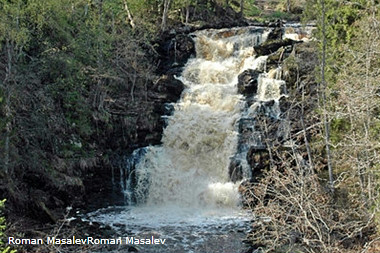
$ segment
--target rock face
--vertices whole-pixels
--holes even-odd
[[[112,118],[113,124],[102,133],[106,138],[103,145],[107,148],[108,161],[99,162],[99,166],[91,169],[88,177],[84,179],[84,184],[86,191],[86,201],[91,209],[98,208],[106,205],[123,204],[124,200],[121,191],[121,186],[117,183],[112,184],[112,182],[120,182],[120,177],[119,172],[121,167],[125,166],[126,160],[126,156],[134,150],[145,146],[161,144],[162,132],[167,123],[162,116],[171,114],[174,108],[169,104],[175,102],[180,98],[181,94],[185,87],[183,83],[174,77],[181,73],[183,66],[191,56],[195,53],[194,44],[191,37],[185,33],[175,34],[168,33],[158,42],[160,45],[157,50],[160,55],[155,61],[160,63],[156,73],[158,77],[154,82],[149,81],[146,85],[146,90],[136,92],[134,101],[130,101],[130,94],[116,94],[112,97],[107,98],[108,103],[104,104],[113,112]]]
[[[252,180],[255,181],[261,176],[264,171],[269,169],[270,159],[269,152],[264,148],[251,146],[247,154],[247,160],[249,165],[250,165],[252,172]]]
[[[243,174],[242,167],[240,161],[234,159],[230,162],[229,169],[229,176],[232,182],[234,182],[234,183],[243,179]]]
[[[313,70],[311,66],[315,66],[315,55],[310,45],[308,46],[303,43],[289,39],[282,39],[282,27],[275,27],[270,33],[266,42],[254,47],[258,56],[268,55],[266,63],[267,72],[266,77],[276,79],[280,78],[286,82],[279,87],[281,96],[278,100],[257,101],[256,95],[258,88],[258,78],[261,72],[250,69],[243,72],[238,76],[238,82],[237,86],[239,93],[245,95],[246,102],[248,107],[252,108],[251,105],[255,104],[255,111],[254,116],[241,118],[239,122],[239,129],[238,152],[244,155],[249,166],[251,177],[246,180],[248,182],[255,182],[259,181],[265,171],[271,168],[282,168],[281,158],[286,152],[284,148],[288,145],[289,138],[291,135],[291,129],[300,129],[299,122],[299,107],[294,107],[294,101],[298,99],[300,80],[309,78],[308,75]],[[232,159],[230,164],[229,171],[231,181],[242,180],[242,161],[237,159]],[[288,99],[292,96],[292,100]]]
[[[272,68],[270,67],[274,68],[277,67],[280,62],[282,62],[282,60],[288,58],[291,53],[293,49],[293,46],[291,45],[287,45],[289,46],[284,46],[280,47],[277,51],[269,55],[267,59],[267,67]]]
[[[278,27],[275,27],[269,34],[267,40],[281,40],[282,38],[282,34],[283,32],[281,27],[280,26],[279,28],[280,24],[274,24]]]
[[[157,99],[164,103],[169,102],[176,102],[180,96],[185,87],[183,83],[177,79],[175,79],[173,75],[163,75],[157,82],[153,87],[152,92],[150,92],[148,96],[153,99]]]
[[[241,73],[238,77],[238,83],[237,85],[239,93],[243,94],[244,95],[255,95],[257,92],[258,84],[258,80],[259,75],[261,72],[256,70],[250,69],[248,69]]]
[[[195,54],[195,49],[194,42],[190,36],[185,34],[179,34],[175,36],[174,41],[172,41],[172,44],[174,44],[174,55],[170,55],[170,57],[174,56],[175,63],[176,63],[181,66],[183,66],[191,56]]]
[[[168,32],[163,34],[160,41],[158,41],[159,45],[158,50],[161,60],[158,71],[164,74],[180,74],[184,65],[191,56],[195,54],[195,47],[194,42],[189,34],[185,33],[176,34],[174,30],[172,33]]]
[[[282,39],[273,40],[269,40],[265,42],[262,44],[255,46],[254,47],[255,52],[260,56],[264,55],[268,55],[276,52],[279,48],[287,46],[293,45],[300,42],[294,41],[293,40],[286,38],[288,39],[280,40]]]

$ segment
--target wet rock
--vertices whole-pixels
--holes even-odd
[[[243,179],[243,174],[242,167],[240,161],[234,159],[230,162],[229,169],[229,176],[231,181],[234,182],[234,183]]]
[[[167,33],[162,35],[163,39],[160,43],[160,46],[158,50],[161,56],[162,61],[159,67],[160,67],[159,71],[163,73],[178,74],[181,72],[181,68],[187,61],[192,55],[195,55],[195,47],[194,42],[190,35],[182,33],[180,34],[171,33]]]
[[[175,102],[179,99],[181,94],[185,87],[183,83],[177,79],[175,79],[173,75],[164,75],[157,81],[153,88],[154,92],[150,92],[148,95],[150,98],[164,102]]]
[[[237,85],[239,93],[243,94],[244,95],[255,95],[257,92],[258,82],[258,78],[261,72],[252,69],[248,69],[241,73],[238,77],[238,83]]]
[[[281,112],[285,112],[290,108],[291,104],[287,99],[285,96],[282,96],[279,100],[279,105]]]
[[[179,64],[177,65],[183,66],[187,61],[190,56],[195,54],[195,47],[194,42],[190,36],[185,34],[180,34],[175,36],[173,43],[174,43],[174,56],[174,60],[175,60],[174,64]]]
[[[262,105],[265,107],[271,107],[275,104],[275,100],[270,100],[268,101],[264,101]]]
[[[175,67],[171,68],[168,70],[166,72],[167,75],[180,76],[183,70],[183,67],[181,66],[177,66],[179,67]]]
[[[286,40],[277,39],[279,40],[268,40],[260,45],[254,46],[254,49],[258,56],[267,55],[274,53],[280,48],[283,47],[293,45],[300,42],[289,39],[284,39]]]
[[[273,100],[269,101],[265,102],[260,102],[260,103],[256,110],[257,115],[259,116],[266,117],[264,116],[269,115],[270,111],[270,107],[268,108],[264,106],[265,103],[269,104],[272,101],[274,102],[274,100]]]
[[[278,27],[274,28],[268,35],[267,41],[268,40],[276,40],[280,39],[281,41],[282,37],[282,28]]]
[[[238,153],[242,153],[247,151],[249,146],[253,144],[251,143],[254,142],[260,138],[258,133],[255,128],[255,123],[256,119],[252,117],[249,117],[245,118],[241,118],[238,125],[239,129],[238,142]]]
[[[119,229],[125,230],[126,226],[126,224],[117,223],[115,224],[112,225],[116,227]]]
[[[292,45],[288,45],[290,46],[281,47],[275,52],[269,55],[267,59],[267,67],[276,67],[283,61],[287,58],[288,58],[291,53],[293,49],[293,47]]]
[[[252,172],[252,178],[253,180],[257,180],[262,174],[264,170],[268,170],[269,168],[270,162],[270,158],[269,153],[266,148],[251,146],[247,154],[247,160],[249,165],[250,165]]]
[[[174,108],[173,104],[169,103],[163,103],[165,104],[159,103],[155,103],[154,110],[153,108],[154,113],[156,113],[160,115],[172,115]]]
[[[253,127],[255,123],[255,119],[251,117],[244,117],[246,118],[241,118],[239,121],[239,126],[238,124],[239,129],[239,133],[241,134],[248,130],[252,130]]]

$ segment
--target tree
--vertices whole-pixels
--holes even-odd
[[[322,24],[321,23],[322,35],[322,43],[321,76],[321,88],[320,86],[321,92],[322,102],[323,114],[324,134],[325,148],[326,150],[327,164],[329,176],[329,185],[331,190],[334,191],[334,181],[332,163],[331,159],[330,142],[330,128],[327,114],[326,109],[326,87],[327,87],[325,74],[326,68],[326,49],[327,45],[326,38],[326,18],[325,20],[326,15],[325,0],[321,0]]]
[[[17,69],[18,62],[22,56],[23,50],[27,45],[29,38],[29,32],[23,19],[23,15],[25,14],[25,9],[22,8],[23,4],[21,0],[9,2],[7,1],[2,1],[0,5],[0,44],[4,45],[0,49],[1,62],[4,66],[0,72],[0,89],[3,96],[2,109],[3,113],[4,140],[2,152],[3,161],[2,165],[5,175],[9,179],[13,172],[10,163],[11,141],[13,110],[13,103],[12,99],[15,95],[15,86],[17,85],[17,81],[15,77]]]
[[[348,173],[359,188],[355,193],[364,198],[369,207],[374,205],[374,200],[378,197],[376,190],[380,182],[376,179],[375,174],[378,173],[380,161],[378,154],[380,149],[378,142],[380,135],[380,120],[378,116],[380,101],[378,93],[378,81],[380,78],[380,30],[378,25],[380,21],[380,17],[377,12],[378,4],[371,3],[363,12],[363,18],[359,22],[355,23],[352,38],[354,42],[350,43],[344,43],[343,48],[345,53],[334,85],[329,88],[330,97],[334,98],[330,103],[330,108],[329,112],[332,119],[332,131],[334,150],[335,154],[334,159],[335,167],[337,167],[341,173]]]
[[[133,19],[132,16],[132,15],[129,9],[128,4],[126,0],[123,0],[124,6],[124,8],[127,13],[129,22],[132,28],[135,28],[135,24]]]
[[[161,30],[164,31],[167,29],[167,20],[170,6],[171,2],[171,0],[164,0],[164,6],[162,15]]]
[[[353,24],[359,20],[361,16],[362,10],[366,5],[366,1],[343,1],[345,2],[330,0],[307,1],[308,5],[305,12],[306,17],[317,20],[318,27],[316,36],[319,40],[320,52],[320,82],[321,84],[320,89],[321,111],[322,120],[324,127],[324,134],[325,152],[329,177],[330,188],[333,189],[333,183],[334,179],[333,172],[333,168],[332,153],[330,137],[331,133],[328,109],[330,98],[327,93],[329,87],[334,86],[344,54],[343,44],[352,42],[352,36],[355,29]]]

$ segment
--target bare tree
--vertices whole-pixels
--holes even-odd
[[[135,28],[135,24],[131,13],[128,6],[127,0],[123,0],[124,8],[124,9],[127,13],[129,24],[130,24],[132,28]]]
[[[290,0],[287,0],[287,12],[290,12],[290,8],[291,4]]]
[[[380,100],[378,93],[378,81],[380,77],[380,40],[379,17],[374,13],[375,5],[368,9],[366,16],[358,25],[355,36],[355,45],[345,45],[344,50],[346,54],[339,72],[335,86],[331,88],[331,92],[337,95],[334,104],[329,113],[335,125],[334,134],[337,136],[335,144],[337,155],[334,156],[335,166],[345,171],[352,176],[354,181],[360,186],[360,191],[361,195],[370,207],[373,203],[371,201],[377,193],[376,189],[378,182],[374,179],[378,169],[377,167],[380,162],[378,139],[378,128],[380,121],[377,116]]]
[[[5,76],[2,87],[4,91],[5,95],[5,100],[4,111],[6,123],[5,126],[5,132],[4,155],[4,170],[7,177],[11,174],[9,165],[10,161],[10,135],[12,130],[11,117],[11,104],[10,106],[11,101],[10,96],[11,98],[11,85],[13,78],[13,46],[10,40],[6,39],[5,47],[6,49],[6,56],[7,64]]]
[[[326,153],[327,163],[329,175],[329,184],[331,191],[334,191],[334,181],[332,163],[331,159],[330,142],[330,134],[329,123],[326,106],[326,93],[327,85],[325,76],[326,64],[326,48],[327,44],[326,39],[326,16],[325,1],[321,0],[321,8],[322,14],[321,12],[322,18],[321,22],[322,30],[322,51],[321,74],[321,93],[323,113],[324,132],[325,136],[324,137]]]
[[[168,14],[171,2],[171,0],[164,0],[164,5],[162,17],[161,30],[164,31],[167,29],[167,24]]]
[[[374,226],[375,212],[370,212],[355,198],[349,198],[345,195],[336,206],[330,194],[327,194],[319,182],[319,178],[310,170],[302,166],[296,159],[301,155],[298,148],[286,150],[284,155],[276,154],[277,157],[282,157],[281,162],[289,166],[285,173],[277,169],[271,169],[260,182],[244,189],[245,196],[251,203],[255,217],[252,232],[247,236],[254,246],[262,248],[262,252],[308,252],[312,253],[345,252],[356,253],[366,241]],[[344,184],[347,179],[340,178],[339,183]],[[292,166],[293,162],[298,166]]]

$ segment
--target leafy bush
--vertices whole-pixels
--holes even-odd
[[[10,250],[10,248],[9,246],[5,246],[5,244],[3,240],[5,236],[6,222],[6,220],[4,216],[3,217],[3,212],[6,199],[0,201],[0,252],[3,253],[14,253],[17,251],[15,250]]]

